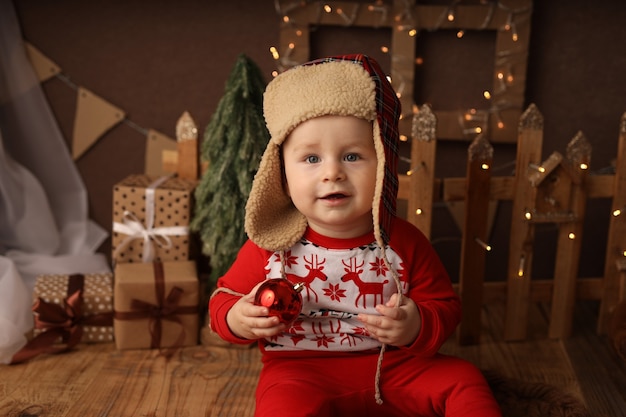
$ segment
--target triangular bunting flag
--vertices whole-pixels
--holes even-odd
[[[24,41],[25,48],[29,59],[40,82],[43,82],[55,76],[61,72],[61,68],[30,43]]]
[[[124,111],[114,106],[83,87],[78,88],[77,108],[74,123],[72,154],[75,161],[104,134],[104,133],[124,119],[125,115]]]
[[[177,148],[177,141],[155,130],[149,129],[146,143],[145,158],[145,167],[144,171],[146,175],[155,176],[161,176],[167,174],[163,167],[164,151],[171,151],[176,152]]]

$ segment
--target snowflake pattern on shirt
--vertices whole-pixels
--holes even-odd
[[[284,253],[285,272],[287,279],[294,283],[304,282],[305,286],[301,293],[303,300],[303,306],[301,314],[286,332],[268,339],[265,348],[269,350],[298,350],[359,351],[380,347],[381,343],[371,337],[356,316],[360,313],[377,314],[376,305],[385,303],[397,290],[392,273],[385,264],[380,247],[374,243],[349,249],[328,249],[303,239]],[[403,294],[407,293],[407,283],[401,258],[388,246],[386,250],[387,259],[400,278]],[[281,276],[281,265],[280,256],[277,252],[268,258],[265,270],[266,278],[277,278]]]

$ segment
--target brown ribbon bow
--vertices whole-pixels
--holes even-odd
[[[34,323],[34,328],[42,331],[13,356],[11,364],[20,363],[44,353],[56,354],[70,350],[81,341],[83,333],[83,326],[113,326],[113,312],[84,316],[83,306],[84,302],[83,297],[84,275],[78,274],[69,275],[68,292],[69,296],[63,299],[63,306],[48,302],[39,297],[33,305],[32,310],[35,314]],[[61,338],[61,344],[55,343]]]
[[[131,309],[134,311],[126,312],[120,312],[116,311],[114,317],[119,320],[135,320],[148,318],[151,337],[151,348],[156,348],[161,349],[162,326],[163,319],[174,322],[181,326],[181,331],[178,337],[171,347],[175,349],[182,346],[186,333],[179,315],[184,314],[197,314],[197,306],[179,306],[180,299],[185,290],[176,286],[171,289],[167,297],[165,297],[165,284],[163,266],[161,262],[153,262],[157,304],[152,304],[142,300],[136,299],[131,299]]]

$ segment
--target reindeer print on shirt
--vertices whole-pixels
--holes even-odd
[[[316,303],[318,300],[318,294],[311,287],[311,283],[316,279],[323,281],[327,281],[327,276],[322,272],[324,268],[325,259],[321,259],[316,255],[312,254],[310,261],[306,256],[303,256],[305,267],[309,272],[304,276],[300,276],[292,273],[286,273],[286,278],[294,284],[300,282],[304,282],[306,290],[306,296],[310,301],[310,293],[314,293]]]
[[[359,295],[355,301],[355,306],[358,306],[359,299],[362,298],[363,302],[363,308],[366,308],[367,295],[373,295],[373,302],[372,306],[376,306],[379,299],[379,303],[383,303],[383,291],[384,285],[390,281],[385,279],[383,282],[363,282],[360,276],[364,270],[360,268],[366,263],[363,261],[357,265],[357,258],[351,258],[348,265],[342,260],[346,274],[341,277],[342,282],[353,281],[359,290]]]
[[[306,292],[303,292],[303,309],[298,319],[291,328],[284,333],[272,338],[267,348],[293,350],[302,349],[325,350],[359,350],[378,347],[380,343],[372,339],[356,317],[360,313],[379,314],[375,309],[376,305],[384,303],[398,290],[382,258],[382,253],[376,244],[346,249],[327,249],[303,240],[286,252],[285,275],[292,282],[304,282]],[[265,269],[268,278],[280,276],[280,256],[271,256]],[[402,282],[407,282],[403,276],[402,261],[392,249],[387,248],[387,255],[390,263],[400,276]]]

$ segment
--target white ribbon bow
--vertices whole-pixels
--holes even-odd
[[[152,241],[161,248],[168,249],[172,248],[172,243],[169,237],[173,235],[178,236],[189,234],[189,228],[185,226],[154,227],[154,219],[155,203],[154,199],[155,189],[164,182],[171,177],[171,175],[160,178],[151,184],[146,189],[146,227],[142,223],[134,213],[127,210],[123,213],[123,223],[113,222],[113,231],[127,235],[127,237],[118,245],[113,254],[114,258],[133,240],[142,237],[144,241],[142,257],[142,262],[152,262],[155,256]]]

